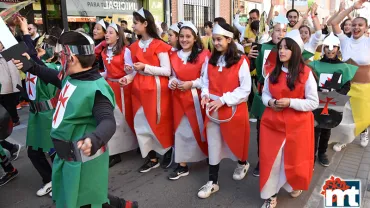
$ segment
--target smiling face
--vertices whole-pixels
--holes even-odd
[[[107,30],[107,32],[105,36],[106,43],[111,46],[114,46],[117,42],[119,38],[118,34],[113,27],[108,27]]]
[[[176,47],[177,46],[178,36],[174,31],[170,29],[168,32],[168,39],[169,43],[172,47]]]
[[[288,20],[291,27],[294,27],[297,22],[298,22],[298,17],[299,19],[298,13],[294,11],[291,11],[288,15]]]
[[[344,24],[344,33],[347,34],[352,32],[352,24],[351,20],[346,20],[346,22]]]
[[[222,35],[213,34],[213,36],[212,37],[214,46],[217,51],[222,53],[222,54],[226,52],[228,48],[228,44],[231,43],[232,40],[233,42],[232,38],[226,37]]]
[[[352,34],[354,39],[357,39],[361,37],[366,33],[367,29],[366,21],[364,19],[360,18],[357,18],[353,20],[352,25]]]
[[[104,38],[105,34],[105,33],[102,26],[100,24],[96,24],[94,27],[93,32],[93,39],[95,40],[99,40]]]
[[[337,56],[339,51],[339,47],[338,46],[334,46],[333,48],[334,49],[330,51],[329,48],[329,46],[325,46],[324,49],[324,53],[327,58],[331,59],[335,59]]]
[[[280,45],[278,50],[279,56],[280,61],[284,63],[285,66],[289,61],[292,55],[292,51],[287,47],[286,41],[287,40],[283,39]]]
[[[179,39],[180,44],[184,51],[191,51],[196,41],[196,37],[194,36],[194,32],[189,28],[183,28],[180,30]]]
[[[283,38],[284,38],[287,31],[287,25],[277,24],[276,24],[273,29],[272,36],[271,34],[272,40],[272,41],[275,45],[276,44]]]
[[[306,27],[302,27],[299,29],[300,35],[304,43],[308,42],[310,38],[310,32],[308,28]]]

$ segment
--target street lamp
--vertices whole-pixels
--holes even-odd
[[[294,1],[296,0],[292,0],[292,9],[294,9]]]

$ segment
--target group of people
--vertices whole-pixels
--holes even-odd
[[[125,36],[129,31],[116,24],[101,20],[95,24],[92,38],[85,33],[73,31],[50,35],[58,38],[48,43],[54,51],[51,59],[42,61],[42,51],[30,46],[28,53],[24,54],[32,64],[32,68],[23,68],[23,63],[18,60],[12,60],[16,67],[27,73],[27,91],[31,104],[27,137],[28,155],[43,180],[43,186],[36,194],[40,196],[50,194],[58,207],[138,207],[137,202],[128,201],[108,194],[108,168],[121,161],[120,153],[138,149],[145,161],[138,171],[144,174],[160,166],[169,168],[173,159],[178,165],[168,177],[172,181],[189,175],[189,164],[207,159],[209,166],[208,180],[198,191],[198,198],[207,198],[220,189],[218,176],[221,160],[227,158],[237,162],[232,178],[241,181],[249,170],[248,154],[250,137],[250,127],[249,120],[252,114],[257,120],[258,163],[252,174],[260,177],[260,195],[265,201],[262,207],[272,208],[277,206],[277,195],[282,186],[295,198],[308,189],[312,178],[316,156],[322,166],[329,166],[330,161],[326,154],[329,142],[336,142],[334,150],[339,151],[361,134],[361,146],[367,146],[368,138],[366,130],[370,124],[369,114],[364,113],[370,105],[370,58],[366,56],[370,38],[365,36],[368,26],[366,18],[357,17],[352,20],[352,29],[350,37],[341,30],[340,24],[353,10],[361,8],[365,0],[360,0],[346,10],[342,4],[340,9],[324,26],[320,24],[315,3],[301,19],[297,10],[291,10],[285,15],[273,16],[274,6],[273,2],[266,22],[259,22],[260,14],[258,10],[251,10],[248,25],[242,27],[236,19],[234,28],[221,17],[205,24],[206,36],[202,37],[198,29],[192,22],[184,21],[171,25],[165,34],[159,34],[152,14],[147,10],[141,9],[133,13],[133,31],[136,41],[130,43]],[[343,116],[328,108],[331,100],[326,101],[321,97],[336,92],[350,101],[338,111],[343,111]],[[24,18],[19,18],[21,30],[25,32],[27,23]],[[53,168],[49,164],[44,153],[49,153],[53,161]],[[306,24],[307,20],[313,23],[314,31]],[[267,28],[262,35],[259,30],[261,26]],[[165,35],[169,42],[162,41]],[[318,107],[323,101],[326,106]]]

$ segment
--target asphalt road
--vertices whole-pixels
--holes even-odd
[[[249,158],[251,166],[246,177],[241,181],[233,181],[232,176],[236,163],[230,160],[223,160],[221,164],[219,175],[219,180],[220,190],[207,199],[199,199],[197,196],[198,189],[206,183],[208,179],[208,167],[205,161],[188,165],[191,168],[189,176],[181,178],[176,181],[169,181],[166,176],[173,170],[158,168],[153,170],[148,173],[138,173],[138,169],[144,161],[136,151],[129,152],[121,155],[123,161],[110,169],[110,178],[109,189],[111,193],[129,200],[135,200],[139,202],[139,207],[144,208],[242,208],[248,208],[261,207],[263,201],[259,195],[259,178],[252,175],[253,169],[257,162],[257,148],[255,123],[251,123],[251,136]],[[6,185],[0,188],[0,208],[40,208],[55,207],[49,196],[37,197],[35,192],[41,187],[42,182],[40,177],[28,159],[25,149],[26,130],[28,113],[27,108],[19,111],[21,118],[21,126],[17,127],[9,139],[9,141],[21,144],[23,149],[18,159],[12,163],[18,169],[19,173],[18,177]],[[317,181],[325,169],[317,163],[310,190],[306,191],[298,198],[292,199],[285,190],[281,190],[278,196],[278,207],[295,208],[304,207],[308,200]],[[329,149],[329,157],[334,153]]]

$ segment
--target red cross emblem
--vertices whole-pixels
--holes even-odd
[[[35,82],[36,76],[35,76],[31,78],[30,74],[29,72],[26,80],[28,83],[28,94],[31,96],[33,96],[31,85],[32,84],[30,83],[35,84]]]
[[[325,105],[321,113],[321,115],[329,115],[328,110],[329,104],[336,105],[336,102],[332,101],[334,102],[331,101],[335,98],[332,98],[326,97],[326,101],[324,101],[320,100],[320,103],[325,103]]]
[[[59,112],[61,105],[65,108],[65,103],[68,99],[69,98],[65,96],[68,89],[70,85],[68,84],[67,84],[64,89],[63,93],[60,93],[58,101],[59,104],[55,113],[54,116],[53,121],[55,125],[55,123],[58,117]]]

